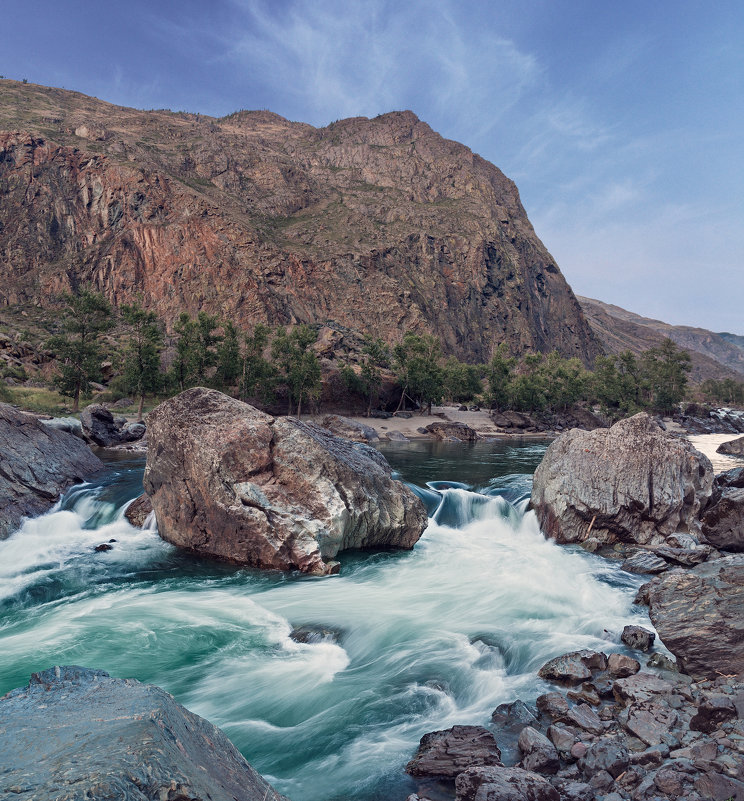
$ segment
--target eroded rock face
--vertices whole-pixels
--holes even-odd
[[[18,528],[23,517],[37,516],[47,511],[67,488],[88,478],[104,469],[104,465],[81,439],[71,434],[43,424],[32,416],[18,411],[9,405],[0,403],[0,442],[2,450],[0,460],[0,539],[5,539]]]
[[[744,552],[744,488],[723,488],[716,503],[709,507],[701,518],[702,530],[703,535],[709,543],[719,549],[737,552]]]
[[[104,671],[75,667],[59,667],[33,674],[28,687],[16,689],[0,700],[0,752],[3,756],[3,771],[0,786],[20,801],[73,801],[77,799],[147,801],[154,799],[211,799],[215,801],[286,801],[248,763],[220,730],[183,707],[162,689],[133,680],[112,678]]]
[[[590,536],[602,543],[619,542],[658,545],[677,530],[699,531],[698,514],[711,495],[713,471],[710,461],[687,441],[666,434],[648,414],[642,413],[616,423],[611,428],[586,432],[575,429],[562,435],[551,444],[535,474],[531,502],[545,534],[563,543],[581,542]]]
[[[412,548],[425,528],[428,515],[413,491],[391,477],[392,471],[383,456],[369,446],[337,438],[321,427],[289,418],[276,419],[214,390],[193,388],[161,404],[148,416],[150,442],[144,484],[156,514],[160,535],[169,542],[204,554],[258,567],[326,574],[333,568],[327,563],[340,551],[351,548]]]
[[[651,619],[665,645],[676,657],[683,671],[697,679],[714,678],[719,675],[736,675],[744,673],[744,555],[736,555],[708,562],[691,569],[671,572],[651,582],[648,589],[649,611]]]

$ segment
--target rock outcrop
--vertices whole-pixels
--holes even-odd
[[[215,801],[286,801],[248,763],[219,729],[183,707],[162,689],[133,680],[112,678],[104,671],[73,667],[57,667],[33,674],[28,687],[16,689],[0,699],[0,752],[2,756],[0,795],[20,801],[112,801],[117,798],[132,801],[195,801],[200,798]]]
[[[110,447],[125,443],[139,441],[146,435],[146,427],[142,422],[128,423],[124,416],[115,417],[108,408],[100,404],[91,404],[82,411],[80,417],[83,433],[90,442],[102,447]]]
[[[49,304],[69,285],[90,283],[119,305],[138,296],[171,324],[181,311],[215,313],[243,328],[261,322],[271,325],[330,322],[397,342],[405,330],[427,331],[440,337],[446,352],[475,362],[489,359],[494,342],[507,342],[515,353],[556,350],[590,364],[601,351],[570,288],[526,216],[516,187],[500,170],[460,144],[444,139],[409,111],[340,120],[324,128],[291,122],[267,111],[243,111],[218,120],[204,115],[127,109],[70,92],[4,80],[0,82],[0,177],[4,192],[0,216],[0,251],[4,270],[0,305],[30,302]]]
[[[48,511],[67,488],[86,479],[103,470],[104,466],[81,439],[71,434],[43,424],[33,416],[20,412],[9,405],[0,403],[0,439],[2,454],[0,461],[0,539],[5,539],[18,528],[23,517],[33,517]]]
[[[531,502],[545,534],[562,543],[582,542],[591,536],[600,543],[622,542],[643,545],[663,545],[666,537],[679,530],[699,532],[698,515],[711,496],[714,475],[710,461],[687,441],[668,434],[647,414],[641,413],[617,423],[610,428],[586,432],[575,429],[563,434],[550,445],[534,477]]]
[[[169,542],[204,554],[258,567],[324,574],[333,570],[329,562],[340,551],[351,548],[413,548],[427,523],[425,507],[411,490],[391,477],[392,471],[383,456],[369,446],[337,438],[323,428],[291,418],[276,419],[214,390],[194,388],[160,404],[148,417],[150,443],[143,485],[151,500],[161,537]]]
[[[744,555],[735,555],[707,562],[689,570],[677,570],[653,580],[647,590],[650,617],[662,641],[676,657],[682,669],[696,679],[707,679],[722,675],[744,675]]]
[[[464,770],[473,765],[501,765],[501,753],[491,732],[480,726],[465,726],[459,725],[450,729],[428,733],[422,737],[416,754],[406,767],[406,771],[411,775],[417,777],[435,777],[454,778]]]
[[[714,504],[707,508],[701,519],[702,532],[707,542],[719,549],[728,551],[739,552],[744,551],[744,488],[724,488]]]

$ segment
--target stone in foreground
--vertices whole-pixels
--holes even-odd
[[[641,413],[617,423],[610,428],[586,432],[575,429],[563,434],[551,444],[535,474],[531,502],[545,534],[561,543],[581,542],[590,537],[607,544],[619,542],[647,545],[662,545],[666,537],[680,530],[699,533],[698,515],[712,494],[713,470],[710,461],[687,441],[668,434],[647,414]]]
[[[744,673],[744,555],[735,555],[702,564],[692,569],[675,571],[651,582],[648,593],[651,619],[662,641],[675,656],[682,670],[698,680],[725,675],[738,675]]]
[[[57,667],[33,675],[27,688],[15,689],[0,700],[0,752],[3,756],[0,777],[0,796],[26,801],[120,801],[150,801],[158,799],[229,801],[286,801],[253,769],[218,728],[184,708],[162,689],[133,680],[112,678],[104,671],[75,667]]]
[[[273,418],[244,403],[212,390],[196,387],[162,403],[148,416],[150,443],[143,486],[151,499],[162,539],[202,554],[259,567],[327,574],[334,568],[327,563],[344,549],[413,548],[428,521],[423,504],[404,484],[392,478],[392,470],[382,455],[369,446],[338,438],[319,426],[290,418]]]
[[[0,540],[5,539],[19,527],[23,517],[37,516],[49,510],[67,488],[88,478],[104,469],[104,465],[81,439],[71,434],[43,424],[33,416],[21,412],[9,405],[0,403]]]
[[[560,801],[559,793],[547,780],[538,774],[514,767],[474,767],[464,771],[456,778],[456,801]]]
[[[406,771],[412,776],[421,777],[440,777],[453,778],[469,767],[478,766],[501,765],[501,754],[492,733],[483,727],[479,726],[456,725],[450,729],[428,733],[422,737],[416,754],[406,767]]]

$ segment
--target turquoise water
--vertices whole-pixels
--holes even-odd
[[[79,664],[161,685],[186,706],[221,727],[256,768],[293,801],[404,799],[416,786],[402,771],[423,733],[460,723],[487,724],[496,705],[517,698],[532,699],[547,688],[534,673],[547,658],[582,646],[615,650],[618,633],[627,622],[650,626],[643,609],[631,604],[641,580],[584,551],[558,547],[542,538],[533,513],[523,513],[534,470],[547,443],[457,445],[428,443],[389,444],[381,448],[402,478],[415,484],[431,510],[430,524],[414,551],[343,554],[341,575],[319,578],[254,571],[184,556],[149,531],[134,530],[122,516],[127,503],[141,492],[142,457],[127,455],[108,462],[110,470],[102,480],[70,490],[57,510],[27,523],[0,547],[0,694],[26,683],[31,672],[57,664]],[[328,632],[302,644],[288,636],[295,626],[321,627]],[[95,553],[95,545],[111,540],[112,551]]]

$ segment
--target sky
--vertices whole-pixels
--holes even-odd
[[[410,109],[445,137],[460,141],[501,168],[516,183],[529,218],[575,291],[663,321],[744,334],[744,4],[739,0],[622,0],[263,0],[1,0],[4,34],[0,52],[0,75],[75,90],[118,104],[142,108],[168,108],[221,116],[239,109],[268,109],[290,119],[323,126],[339,118]]]

